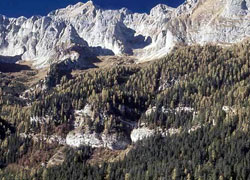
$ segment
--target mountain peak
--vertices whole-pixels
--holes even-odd
[[[75,8],[83,7],[86,8],[95,8],[95,3],[94,5],[93,1],[89,0],[90,1],[85,2],[87,3],[79,2],[71,7]]]
[[[166,14],[173,11],[175,8],[170,7],[164,4],[159,4],[157,5],[153,8],[151,9],[150,14],[150,15],[155,16],[157,16],[161,14]]]
[[[86,2],[85,5],[88,6],[95,6],[92,0],[90,0]]]
[[[97,6],[92,2],[94,1],[87,1],[86,3],[78,2],[78,3],[74,5],[70,5],[65,8],[56,10],[57,11],[53,11],[48,15],[51,16],[59,16],[65,18],[69,17],[70,18],[87,13],[90,13],[97,9]]]

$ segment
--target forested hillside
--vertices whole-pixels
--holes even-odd
[[[24,70],[22,76],[15,76],[5,72],[0,74],[0,179],[103,179],[202,179],[223,179],[227,180],[240,179],[250,179],[250,41],[224,48],[212,45],[198,46],[176,47],[166,58],[142,64],[131,64],[123,63],[107,67],[95,67],[91,69],[69,70],[64,69],[62,64],[53,65],[48,72],[46,78],[35,83],[26,83],[33,80],[36,72],[32,69]],[[90,147],[83,145],[73,148],[63,142],[70,132],[75,133],[79,131],[83,133],[89,132],[108,136],[115,135],[120,139],[125,138],[127,143],[125,156],[120,156],[114,160],[104,160],[98,163],[93,160],[96,155],[96,147]],[[130,136],[133,130],[142,127],[155,130],[155,135],[133,143]],[[63,162],[51,166],[50,160],[59,150],[63,155]],[[79,126],[77,112],[85,109],[89,106],[90,115],[82,117]],[[116,150],[117,155],[125,150]],[[175,133],[163,134],[170,131]],[[107,151],[105,147],[100,150]]]

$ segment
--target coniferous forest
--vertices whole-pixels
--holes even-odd
[[[70,180],[100,180],[104,179],[111,180],[140,180],[144,179],[153,180],[201,180],[205,179],[218,180],[250,180],[250,42],[246,41],[240,44],[224,47],[210,45],[177,47],[164,58],[139,64],[129,63],[124,63],[101,67],[95,67],[78,70],[67,69],[67,64],[57,64],[51,65],[44,79],[34,82],[39,72],[33,69],[25,69],[19,74],[15,72],[0,72],[0,179],[7,180],[45,180],[49,179]],[[115,134],[120,137],[126,137],[130,142],[126,149],[113,151],[106,148],[97,148],[84,145],[76,148],[55,141],[51,142],[47,138],[54,136],[65,138],[74,128],[74,123],[77,119],[75,111],[83,109],[87,105],[91,105],[92,117],[85,118],[81,128],[93,132],[107,134]],[[156,131],[154,135],[136,142],[131,142],[130,135],[133,130],[142,126]],[[64,161],[55,165],[48,163],[60,150]],[[165,136],[160,131],[167,131],[172,129],[177,132]],[[98,153],[104,156],[99,161],[96,157]],[[39,116],[41,120],[31,120]]]

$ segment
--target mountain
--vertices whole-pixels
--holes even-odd
[[[89,179],[108,180],[124,179],[128,180],[157,179],[198,179],[221,180],[250,179],[250,76],[249,1],[229,0],[188,0],[176,9],[163,5],[158,5],[148,14],[133,13],[124,8],[119,10],[105,10],[95,5],[90,1],[54,11],[44,17],[18,18],[8,18],[1,15],[0,22],[0,170],[0,179],[7,180],[19,179],[24,180],[76,179],[83,180]]]
[[[91,0],[86,3],[78,3],[65,8],[56,10],[43,17],[39,16],[34,16],[28,19],[24,17],[14,18],[10,18],[0,15],[0,56],[15,57],[19,56],[21,60],[31,61],[38,68],[45,67],[55,62],[68,61],[76,62],[81,66],[86,66],[86,59],[91,57],[108,55],[133,56],[139,61],[151,60],[165,56],[175,45],[182,44],[186,45],[212,43],[226,45],[242,41],[250,36],[250,0],[187,0],[183,4],[176,8],[171,8],[166,5],[160,4],[153,8],[149,14],[134,13],[125,8],[114,10],[103,9],[94,4]]]
[[[41,73],[37,70],[31,69],[14,72],[0,73],[0,121],[0,168],[0,179],[12,180],[17,179],[78,179],[82,180],[91,179],[126,179],[130,180],[153,179],[195,179],[250,179],[250,120],[250,41],[245,41],[226,48],[212,45],[179,47],[164,58],[150,62],[138,64],[118,64],[68,72],[54,64],[50,68],[46,78],[50,88],[44,88],[43,81],[33,82]]]

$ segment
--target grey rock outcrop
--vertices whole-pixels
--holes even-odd
[[[124,135],[110,134],[106,134],[104,133],[100,134],[93,132],[92,133],[88,132],[77,131],[73,131],[69,133],[66,138],[66,144],[72,147],[89,146],[96,148],[104,147],[113,150],[119,150],[126,149],[126,148],[130,143],[129,139],[125,136]]]
[[[131,133],[130,137],[132,141],[132,142],[136,143],[135,142],[142,140],[146,138],[148,138],[154,135],[155,135],[155,130],[152,130],[146,127],[141,127],[143,128],[138,128],[133,130]]]
[[[129,55],[137,57],[139,61],[150,60],[164,56],[177,44],[202,44],[207,43],[226,44],[236,43],[250,37],[250,0],[187,0],[177,8],[172,8],[162,4],[158,5],[151,10],[149,14],[143,13],[133,13],[125,8],[118,10],[107,10],[94,5],[92,1],[69,6],[65,8],[56,10],[43,17],[39,16],[34,16],[30,18],[21,17],[17,18],[8,18],[4,16],[0,15],[0,55],[7,57],[19,57],[23,60],[30,60],[38,68],[43,67],[55,62],[68,61],[84,63],[88,57],[103,55]]]

